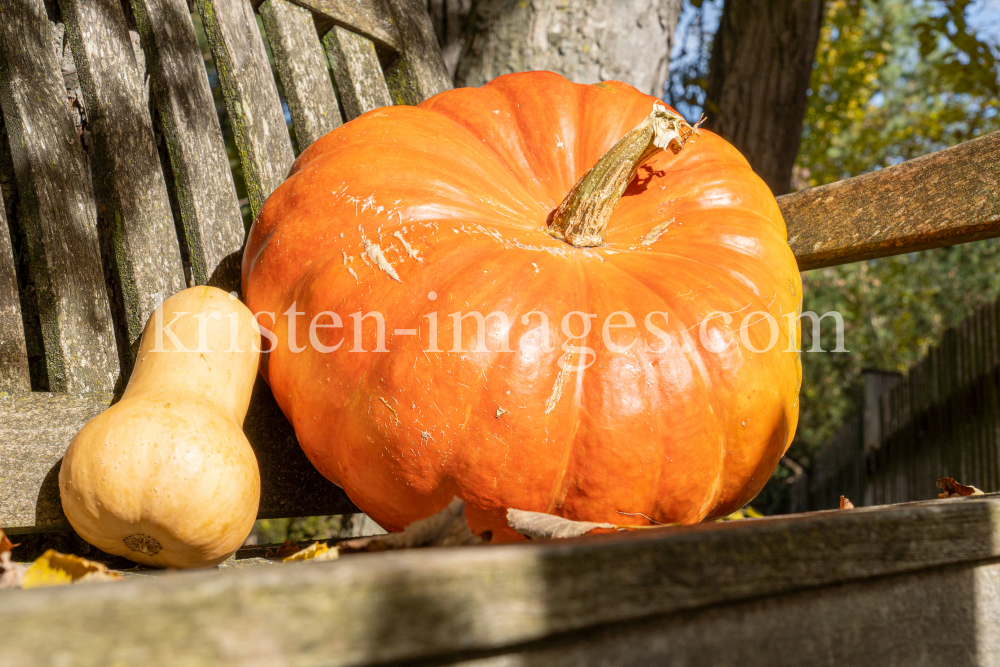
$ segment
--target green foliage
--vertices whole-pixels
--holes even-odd
[[[799,155],[799,185],[819,185],[894,164],[949,146],[999,128],[1000,96],[997,61],[990,46],[979,41],[964,22],[964,11],[970,0],[949,0],[944,3],[921,0],[830,0],[820,39]]]
[[[304,517],[292,519],[265,519],[256,521],[254,526],[253,533],[258,544],[280,544],[287,540],[297,541],[318,540],[341,537],[350,531],[354,514],[325,516]]]
[[[964,20],[968,0],[939,2],[892,0],[828,0],[826,18],[818,48],[796,177],[799,187],[823,184],[884,167],[1000,129],[997,49],[978,40]],[[844,316],[848,354],[807,352],[812,346],[811,327],[803,324],[803,379],[800,400],[800,422],[789,456],[805,463],[858,409],[862,388],[862,368],[905,371],[939,341],[942,333],[969,315],[977,306],[1000,296],[1000,276],[995,269],[1000,259],[1000,239],[967,244],[803,273],[804,310],[821,314],[833,310]],[[788,510],[790,470],[782,465],[753,505],[769,513]],[[823,324],[822,347],[834,349],[834,331],[829,318]]]

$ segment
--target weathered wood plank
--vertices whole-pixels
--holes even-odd
[[[259,9],[289,107],[299,151],[303,151],[317,139],[343,123],[324,53],[310,12],[285,0],[266,0]]]
[[[788,231],[788,238],[801,270],[805,270],[962,243],[1000,236],[1000,135],[999,131],[895,166],[778,198]]]
[[[99,217],[110,231],[129,345],[135,347],[148,318],[160,301],[186,287],[177,234],[153,133],[147,95],[121,5],[115,0],[60,0],[86,105],[95,151],[95,177]]]
[[[30,391],[30,381],[23,323],[11,240],[3,202],[0,197],[0,395],[7,393],[21,393]]]
[[[353,665],[463,655],[476,651],[500,651],[508,647],[607,624],[626,629],[635,620],[818,587],[986,561],[1000,556],[996,525],[1000,517],[1000,497],[977,498],[828,512],[529,544],[441,549],[349,556],[332,563],[312,563],[229,572],[186,573],[95,587],[68,587],[9,595],[0,609],[0,639],[8,655],[43,662],[59,651],[71,651],[78,665],[155,661],[159,664],[220,665],[292,657],[297,664]]]
[[[60,528],[68,525],[61,507],[58,485],[58,472],[63,454],[71,439],[83,425],[110,405],[113,398],[111,394],[56,394],[35,393],[0,400],[0,485],[4,490],[0,498],[0,525],[13,528],[38,526]]]
[[[753,601],[587,629],[487,657],[451,660],[444,658],[434,663],[481,667],[517,666],[574,667],[618,665],[669,665],[673,667],[699,667],[706,664],[763,667],[802,665],[828,665],[832,667],[912,667],[916,665],[993,665],[1000,656],[1000,565],[992,564],[953,569],[948,568]]]
[[[385,0],[394,22],[399,32],[402,49],[400,58],[386,70],[386,81],[396,104],[417,104],[439,93],[452,88],[452,82],[445,64],[434,28],[427,11],[427,0]]]
[[[83,395],[30,393],[10,398],[0,398],[0,524],[5,528],[24,528],[33,527],[65,529],[68,525],[62,512],[57,482],[58,471],[63,454],[71,439],[85,423],[109,406],[114,398],[110,395],[95,394]],[[262,479],[262,491],[259,518],[272,518],[350,513],[358,511],[342,491],[320,475],[301,452],[291,426],[284,417],[266,386],[258,380],[244,428],[257,456]]]
[[[381,0],[291,0],[294,4],[310,10],[320,16],[320,24],[338,25],[360,34],[398,53],[402,49],[399,31],[390,18],[388,11]],[[325,35],[326,29],[322,29],[321,33]]]
[[[270,194],[284,179],[294,160],[294,156],[277,89],[270,67],[265,47],[250,0],[196,0],[203,21],[226,101],[226,105],[240,154],[251,210],[256,216]]]
[[[42,0],[0,0],[0,102],[5,118],[20,200],[19,223],[27,238],[32,276],[37,289],[37,303],[45,350],[49,387],[56,391],[112,391],[119,376],[119,363],[109,302],[107,296],[97,234],[94,199],[80,143],[66,100],[66,92],[52,42],[52,30]]]
[[[232,174],[205,67],[186,0],[132,0],[132,6],[141,35],[148,68],[152,72],[153,87],[171,163],[177,196],[195,284],[212,284],[227,290],[240,290],[240,256],[245,233]]]
[[[375,108],[392,105],[393,101],[383,75],[373,42],[365,37],[335,25],[322,39],[334,74],[347,122]]]

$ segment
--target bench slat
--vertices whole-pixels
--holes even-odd
[[[277,89],[270,67],[265,47],[250,0],[196,0],[202,18],[220,80],[240,156],[251,209],[256,217],[271,192],[281,184],[295,159]]]
[[[49,386],[54,391],[112,391],[119,376],[119,362],[99,247],[93,194],[80,143],[65,97],[66,93],[58,61],[52,48],[52,30],[42,0],[0,0],[0,95],[21,203],[19,223],[26,235],[45,349]]]
[[[135,347],[148,318],[161,300],[185,288],[184,275],[176,229],[154,138],[146,90],[121,6],[114,0],[61,0],[60,4],[72,46],[95,148],[94,164],[99,216],[110,231],[129,345]]]
[[[789,242],[802,270],[806,270],[963,243],[1000,236],[1000,130],[952,147],[884,169],[777,198],[787,225]]]
[[[323,50],[310,11],[283,0],[266,0],[259,9],[262,17],[289,108],[300,153],[323,135],[341,125],[343,121]]]
[[[452,83],[442,56],[433,25],[428,14],[426,0],[385,0],[399,33],[402,47],[401,57],[386,70],[386,81],[396,104],[417,104],[439,93],[452,88]]]
[[[342,105],[348,121],[353,119],[372,109],[392,105],[393,101],[381,69],[374,44],[370,39],[336,25],[325,35],[323,39],[338,88]]]
[[[402,50],[399,32],[391,20],[381,0],[291,0],[294,4],[309,10],[318,15],[317,23],[324,27],[320,32],[324,35],[334,24],[347,28],[397,52]]]
[[[30,380],[27,359],[27,354],[13,254],[4,205],[0,198],[0,394],[30,392]]]
[[[67,529],[68,525],[62,512],[57,479],[62,457],[70,441],[84,424],[109,406],[114,397],[104,394],[49,394],[36,392],[0,399],[0,525],[4,528],[39,528],[57,530]],[[265,384],[258,379],[243,429],[254,448],[261,474],[262,490],[258,518],[275,518],[354,513],[359,512],[341,490],[319,474],[301,451],[292,428],[281,412]]]
[[[990,496],[797,515],[495,547],[464,547],[346,556],[333,563],[308,563],[216,572],[181,573],[86,588],[69,586],[9,596],[0,612],[0,641],[9,655],[32,655],[47,665],[58,652],[71,651],[80,665],[151,661],[166,655],[173,665],[245,664],[266,655],[294,656],[297,664],[360,665],[426,660],[428,665],[530,649],[546,639],[559,647],[560,633],[593,631],[600,626],[621,632],[657,615],[677,614],[677,623],[694,615],[696,609],[829,586],[916,573],[932,578],[942,567],[983,565],[1000,556],[996,527],[1000,514],[1000,499]],[[975,622],[968,612],[985,600],[964,588],[937,613]],[[537,661],[483,661],[487,664],[551,664],[543,658]]]
[[[203,59],[187,4],[184,0],[131,0],[152,78],[156,102],[163,124],[164,135],[170,157],[194,282],[198,284],[210,284],[227,290],[240,290],[240,258],[245,232],[232,174]]]

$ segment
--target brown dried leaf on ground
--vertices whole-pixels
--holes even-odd
[[[123,579],[122,575],[111,571],[103,564],[49,549],[28,567],[23,576],[22,588],[32,588],[104,581],[113,581]]]
[[[21,587],[24,573],[27,569],[27,566],[13,562],[9,551],[2,551],[0,554],[0,590]]]
[[[265,550],[265,558],[272,559],[284,559],[297,553],[300,549],[296,542],[287,539],[282,545],[273,550],[269,548]]]
[[[465,502],[456,496],[445,509],[427,518],[413,522],[401,532],[378,536],[344,541],[338,543],[337,548],[343,553],[370,552],[436,546],[448,546],[477,545],[489,540],[489,535],[477,536],[472,533],[467,524],[464,512]]]
[[[977,495],[984,495],[984,492],[975,487],[963,485],[959,483],[951,477],[945,477],[937,480],[936,485],[938,488],[942,489],[943,493],[938,494],[938,498],[942,498],[959,497]]]
[[[619,527],[613,524],[575,521],[550,514],[512,509],[508,509],[507,518],[509,526],[520,534],[531,539],[569,538],[584,535],[596,529],[614,530]]]
[[[843,510],[846,509],[855,509],[853,503],[848,499],[841,494],[840,499],[839,509]]]
[[[330,548],[326,543],[313,542],[313,544],[283,559],[283,562],[310,561],[330,561],[338,559],[339,555],[339,551],[337,547]]]
[[[18,545],[11,542],[0,527],[0,553],[9,552],[13,548]]]

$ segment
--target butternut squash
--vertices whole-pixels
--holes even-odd
[[[150,566],[184,568],[208,567],[223,561],[242,544],[252,527],[259,505],[260,481],[256,459],[242,429],[259,363],[260,335],[250,311],[232,295],[212,287],[193,287],[167,299],[145,325],[133,373],[121,400],[86,424],[69,445],[59,475],[62,506],[71,524],[84,539],[103,550]]]

